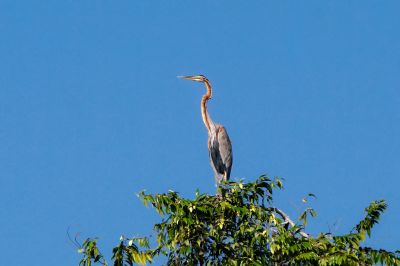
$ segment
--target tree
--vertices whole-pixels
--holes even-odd
[[[178,193],[173,191],[163,194],[148,194],[141,192],[139,196],[145,205],[151,204],[163,219],[153,227],[157,235],[157,247],[150,248],[148,238],[121,238],[118,246],[113,249],[113,265],[118,266],[151,263],[154,257],[162,255],[167,256],[167,265],[370,265],[378,263],[389,265],[400,265],[400,251],[393,252],[361,246],[362,241],[371,236],[371,230],[387,207],[384,200],[373,201],[365,210],[365,217],[348,234],[335,236],[329,233],[321,233],[317,236],[311,236],[305,232],[308,215],[316,216],[316,212],[310,207],[301,214],[297,223],[293,222],[283,211],[273,206],[273,190],[282,188],[282,182],[277,178],[272,180],[263,175],[253,182],[226,182],[221,185],[216,196],[197,193],[193,200],[180,197]],[[79,265],[90,266],[94,262],[107,265],[97,246],[96,239],[86,239],[79,251],[84,255]]]

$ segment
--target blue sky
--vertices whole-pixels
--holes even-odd
[[[349,232],[362,217],[364,208],[373,200],[385,198],[390,206],[367,243],[374,247],[398,250],[400,199],[399,193],[400,159],[400,34],[399,1],[255,1],[244,4],[240,1],[17,1],[2,0],[0,4],[0,215],[2,219],[0,230],[0,265],[77,265],[80,258],[65,235],[69,226],[72,234],[80,232],[81,238],[97,236],[107,257],[121,234],[131,236],[148,235],[158,218],[152,210],[145,208],[135,195],[141,189],[158,194],[171,189],[191,198],[198,187],[203,192],[214,193],[214,181],[207,154],[207,134],[201,120],[199,104],[204,90],[201,84],[177,79],[177,75],[206,74],[216,90],[208,108],[214,120],[226,126],[233,144],[234,160],[232,177],[253,180],[262,174],[285,177],[285,190],[276,194],[276,204],[295,218],[304,207],[300,200],[310,191],[318,196],[312,203],[320,216],[310,223],[309,232],[330,231],[337,234]]]

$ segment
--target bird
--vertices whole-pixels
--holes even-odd
[[[213,122],[207,110],[207,105],[208,101],[212,98],[212,88],[209,80],[203,75],[195,75],[193,76],[178,76],[178,78],[200,82],[204,84],[206,89],[206,94],[203,95],[201,101],[201,113],[204,124],[208,132],[208,148],[210,163],[215,174],[215,177],[217,188],[223,180],[225,182],[229,180],[231,172],[233,158],[232,155],[232,147],[230,139],[228,135],[227,131],[223,125],[217,124]]]

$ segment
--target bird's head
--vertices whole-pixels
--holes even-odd
[[[203,75],[195,75],[193,76],[178,76],[178,78],[182,78],[183,79],[195,81],[200,82],[205,82],[209,80]]]

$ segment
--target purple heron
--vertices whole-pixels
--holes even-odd
[[[177,76],[180,78],[199,82],[204,83],[207,91],[205,95],[203,95],[201,102],[201,113],[204,124],[208,132],[208,146],[210,162],[215,174],[215,178],[218,186],[221,181],[225,181],[229,180],[231,170],[232,166],[232,149],[231,142],[228,135],[226,130],[223,126],[219,124],[215,124],[212,120],[207,110],[207,102],[211,99],[212,95],[212,88],[210,83],[208,79],[203,75],[199,75],[195,76]]]

